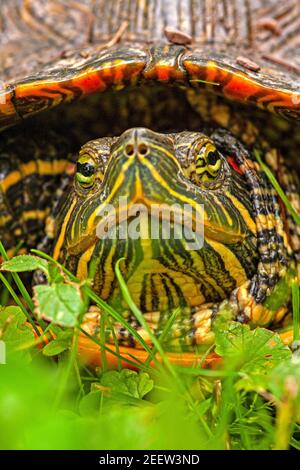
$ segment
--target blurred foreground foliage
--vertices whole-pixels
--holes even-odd
[[[0,448],[5,449],[270,449],[300,448],[298,439],[300,416],[300,357],[296,352],[292,354],[275,333],[261,328],[250,330],[247,326],[232,322],[219,325],[216,331],[216,350],[223,359],[222,365],[216,370],[172,367],[172,373],[164,367],[137,372],[126,369],[112,371],[105,369],[91,370],[76,361],[70,362],[73,346],[69,344],[65,351],[53,351],[56,355],[47,355],[51,342],[41,350],[36,348],[32,331],[20,307],[7,307],[0,310],[0,322],[1,336],[6,345],[6,364],[0,365],[0,421],[1,431]]]
[[[160,336],[156,338],[148,331],[154,346],[152,350],[122,316],[93,292],[88,279],[83,284],[47,255],[37,252],[38,256],[22,255],[8,260],[4,248],[0,245],[0,250],[3,257],[2,271],[9,271],[5,278],[0,271],[0,277],[6,289],[1,302],[10,295],[17,306],[0,307],[0,346],[6,349],[6,364],[0,364],[0,449],[277,449],[300,448],[300,360],[299,341],[294,341],[294,352],[284,344],[277,333],[260,327],[253,329],[220,315],[214,323],[215,343],[207,352],[214,350],[222,359],[215,369],[204,369],[200,367],[181,367],[172,365],[164,353],[164,342],[177,314],[175,309]],[[135,371],[126,369],[109,370],[106,360],[102,360],[102,368],[92,369],[79,362],[77,353],[78,341],[83,316],[91,301],[99,306],[106,319],[111,318],[122,323],[148,352],[150,358]],[[43,270],[49,284],[35,287],[32,300],[17,272]],[[116,272],[124,298],[137,320],[147,331],[148,327],[141,313],[133,303],[120,271],[118,260]],[[294,340],[299,339],[299,288],[293,284]],[[48,333],[50,328],[54,339],[45,341],[39,332]],[[155,352],[161,356],[163,363],[155,362]],[[106,343],[100,332],[100,345]],[[155,363],[155,367],[149,367],[151,361]],[[32,322],[35,314],[38,322]]]

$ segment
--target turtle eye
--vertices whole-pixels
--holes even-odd
[[[91,187],[93,185],[95,177],[96,169],[95,162],[87,155],[82,155],[77,162],[76,180],[77,180],[82,187],[87,188]]]
[[[220,154],[216,148],[211,141],[205,140],[197,145],[195,150],[195,172],[199,181],[205,183],[209,183],[214,181],[218,177],[222,164],[222,158]]]

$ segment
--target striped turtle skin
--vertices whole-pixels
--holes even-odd
[[[232,1],[189,0],[137,2],[133,0],[69,2],[62,0],[13,0],[0,2],[0,60],[2,73],[0,87],[0,237],[11,254],[22,239],[23,250],[38,246],[50,253],[80,278],[85,279],[91,265],[95,266],[94,288],[98,294],[120,312],[149,341],[122,299],[114,272],[114,263],[125,256],[121,269],[134,301],[144,314],[154,332],[159,335],[173,310],[180,309],[165,347],[171,351],[193,351],[194,347],[213,343],[213,323],[223,312],[239,321],[276,328],[290,321],[290,283],[297,275],[299,260],[299,230],[256,162],[255,152],[259,153],[275,174],[295,208],[299,210],[299,183],[290,168],[299,168],[300,63],[296,51],[299,44],[299,1],[291,0],[282,5],[274,0]],[[121,240],[98,237],[99,211],[105,202],[116,206],[119,196],[126,196],[129,206],[138,202],[148,208],[157,203],[180,207],[187,203],[204,216],[204,246],[199,250],[189,250],[185,238]],[[115,324],[115,334],[121,347],[137,350],[139,346],[121,325]],[[85,327],[92,334],[98,334],[100,312],[93,309],[86,316]],[[283,290],[287,294],[277,300],[276,292]],[[113,338],[108,330],[107,341],[113,344]],[[144,217],[143,227],[150,225]]]
[[[299,230],[281,205],[277,195],[247,148],[229,132],[223,129],[216,129],[210,133],[184,131],[172,134],[157,133],[145,128],[134,128],[126,131],[119,137],[101,138],[88,142],[80,151],[74,183],[59,211],[53,251],[53,256],[81,279],[86,279],[93,272],[93,288],[100,296],[124,315],[147,341],[147,333],[139,325],[123,299],[114,271],[117,260],[124,257],[122,272],[134,302],[144,314],[155,333],[160,335],[172,311],[180,309],[167,342],[168,350],[193,350],[195,346],[211,344],[213,337],[212,324],[219,314],[229,315],[234,319],[254,325],[278,326],[289,319],[290,282],[296,277],[299,260]],[[176,228],[182,229],[184,219],[175,215],[186,206],[192,207],[204,222],[204,239],[202,247],[189,247],[189,231],[185,237],[176,238]],[[162,229],[158,236],[153,236],[151,213],[163,203],[173,215],[174,230],[164,237]],[[115,335],[121,345],[136,348],[141,347],[121,325],[115,325]],[[130,223],[132,217],[143,233],[137,238],[119,236],[125,221]],[[279,159],[287,188],[299,208],[299,196],[295,189],[295,184]],[[99,311],[93,309],[86,319],[86,327],[95,335],[99,324]],[[275,302],[271,300],[274,290],[287,286],[285,295]],[[118,231],[111,237],[99,234],[99,227],[108,226],[107,231],[115,229],[115,223]],[[156,217],[162,227],[165,215],[161,211]],[[84,177],[86,164],[93,176]],[[114,337],[108,330],[107,341],[113,343]],[[138,203],[138,209],[143,216],[135,217],[137,208],[133,205]],[[126,197],[125,206],[120,206],[120,199]],[[113,213],[115,217],[110,227],[108,222]]]

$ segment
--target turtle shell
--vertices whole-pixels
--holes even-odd
[[[120,89],[126,86],[152,82],[175,83],[180,85],[206,88],[235,101],[250,103],[272,112],[276,112],[290,118],[300,119],[300,56],[296,52],[300,45],[300,8],[298,0],[287,0],[283,3],[273,0],[179,0],[175,1],[149,0],[142,2],[135,0],[86,0],[82,1],[50,0],[2,0],[0,6],[0,62],[1,66],[0,99],[0,128],[8,127],[31,115],[91,93],[102,92],[110,88]]]

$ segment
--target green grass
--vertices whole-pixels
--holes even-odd
[[[255,150],[254,153],[257,160],[261,167],[264,172],[284,204],[291,215],[295,223],[299,226],[300,226],[300,216],[287,197],[284,192],[277,180],[275,176],[269,168],[262,160],[261,156],[257,150]]]
[[[293,281],[292,286],[292,299],[293,317],[293,321],[294,333],[293,338],[294,336],[294,341],[298,341],[300,338],[300,308],[299,291],[299,287],[297,283]]]
[[[65,330],[53,322],[51,328],[57,333],[57,339],[37,350],[32,331],[24,324],[31,307],[24,299],[23,307],[6,307],[0,313],[1,335],[7,346],[7,365],[0,365],[0,425],[7,431],[0,444],[3,449],[229,449],[263,449],[300,447],[298,425],[300,414],[300,359],[286,347],[275,333],[261,328],[252,331],[247,327],[234,322],[220,323],[216,331],[216,351],[223,359],[223,366],[217,370],[173,366],[165,355],[163,342],[178,313],[171,315],[160,338],[152,337],[155,350],[150,350],[147,362],[137,366],[138,372],[124,370],[110,371],[107,363],[103,360],[101,369],[93,370],[78,362],[77,349],[82,315],[91,300],[106,308],[106,318],[119,319],[119,315],[92,292],[87,281],[82,287],[83,302],[75,333],[67,335]],[[141,313],[133,303],[119,269],[120,260],[117,264],[116,271],[126,301],[142,326],[148,328]],[[11,277],[10,288],[18,298],[22,289],[16,277]],[[157,362],[155,368],[149,368],[149,362],[155,359],[154,351],[161,355],[163,363]],[[103,331],[96,342],[104,347],[105,339]],[[43,255],[49,262],[49,273],[54,271],[51,258]],[[50,328],[45,321],[39,320],[43,330]],[[67,282],[78,283],[72,274]],[[298,296],[294,293],[294,307],[297,308]],[[140,340],[138,334],[134,331],[136,341]],[[128,324],[122,319],[124,327]]]
[[[3,284],[1,299],[3,306],[13,302],[16,306],[4,306],[0,311],[0,338],[6,345],[6,364],[0,364],[0,426],[2,430],[0,444],[0,449],[265,449],[300,449],[300,353],[296,343],[294,352],[284,345],[277,333],[261,328],[251,330],[248,326],[228,321],[215,323],[216,343],[205,352],[216,351],[222,358],[222,364],[216,369],[203,369],[199,367],[181,367],[172,365],[165,352],[165,341],[179,311],[172,312],[159,338],[153,336],[142,314],[134,303],[122,277],[119,260],[115,268],[124,298],[139,324],[148,332],[153,344],[151,349],[133,327],[116,311],[93,292],[89,280],[93,275],[83,284],[72,274],[46,254],[33,250],[35,257],[19,257],[9,261],[1,243],[0,251],[9,272],[1,271],[0,278]],[[114,350],[105,342],[105,323],[120,322],[149,355],[143,364],[125,359],[136,367],[136,371],[121,369],[121,357],[116,340]],[[84,334],[101,347],[102,366],[96,370],[79,362],[77,351],[79,334]],[[19,275],[19,271],[33,270],[38,267],[43,269],[49,279],[49,289],[45,292],[36,292],[35,306]],[[91,302],[98,305],[103,312],[99,337],[93,338],[82,327],[82,317]],[[299,286],[293,281],[291,288],[294,340],[299,341]],[[64,318],[58,322],[55,301],[57,291],[65,288],[65,295],[77,302],[78,309],[59,304],[57,308],[64,308]],[[297,223],[298,219],[273,175],[269,171],[268,176]],[[34,327],[38,334],[52,330],[57,337],[48,344],[39,336],[36,340],[28,322]],[[117,371],[110,371],[104,351],[109,351],[119,359]],[[45,297],[53,305],[46,322],[43,314]],[[39,318],[33,323],[33,314]]]

